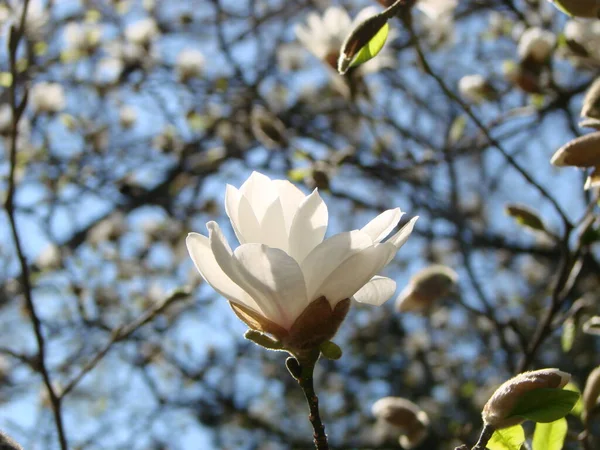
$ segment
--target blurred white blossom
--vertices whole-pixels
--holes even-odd
[[[199,50],[193,49],[185,49],[179,53],[176,63],[176,71],[180,79],[183,81],[200,76],[204,67],[205,60],[203,55]]]
[[[462,97],[471,102],[476,104],[484,101],[490,98],[493,93],[493,89],[486,79],[486,78],[478,74],[463,76],[459,82],[459,91]]]
[[[141,19],[128,25],[125,29],[125,36],[128,41],[134,44],[145,46],[149,45],[155,37],[157,37],[159,33],[159,29],[154,19],[149,17]]]
[[[83,52],[90,52],[96,49],[100,43],[102,35],[102,30],[101,26],[95,23],[88,23],[70,22],[65,27],[65,40],[67,48]]]
[[[551,55],[556,44],[556,36],[550,31],[544,30],[538,27],[527,28],[520,38],[518,48],[518,52],[519,58],[523,61],[529,59],[539,63],[544,63]]]
[[[66,105],[66,99],[63,87],[59,83],[45,82],[40,82],[34,85],[33,85],[30,91],[30,102],[33,108],[36,112],[49,113],[55,113],[64,109]]]
[[[46,2],[39,0],[31,0],[28,5],[27,12],[25,19],[25,33],[28,38],[33,41],[38,41],[43,40],[48,27],[48,23],[50,19],[50,11],[47,7]],[[19,24],[23,13],[24,4],[22,0],[12,0],[8,2],[10,6],[5,15],[4,20],[8,23]]]
[[[119,122],[122,128],[128,128],[132,127],[135,123],[137,119],[137,114],[136,110],[132,107],[127,105],[123,105],[119,110]]]

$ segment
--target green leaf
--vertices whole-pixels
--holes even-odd
[[[573,382],[569,382],[563,389],[575,392],[580,395],[580,396],[576,403],[570,412],[570,414],[571,414],[577,417],[580,417],[583,411],[583,403],[581,395],[581,392],[577,385],[576,386]]]
[[[355,67],[364,63],[376,56],[380,52],[384,45],[387,39],[389,32],[389,24],[386,22],[373,37],[368,43],[361,48],[352,62],[349,67]]]
[[[511,413],[509,417],[519,417],[536,422],[548,423],[555,421],[567,415],[573,408],[580,396],[577,392],[555,388],[541,388],[526,392],[522,395]]]
[[[568,430],[568,425],[565,417],[550,423],[537,423],[535,429],[533,437],[533,450],[561,450]]]
[[[282,350],[283,348],[282,344],[269,336],[256,330],[251,329],[246,331],[244,337],[258,345],[271,350]]]
[[[336,360],[341,358],[342,354],[342,349],[338,345],[331,341],[328,341],[321,344],[319,348],[324,357],[331,360]]]
[[[535,231],[545,231],[545,226],[541,219],[536,212],[526,206],[514,204],[510,204],[505,207],[506,214],[514,218],[517,223],[523,226],[531,229]]]
[[[525,436],[523,428],[520,424],[514,426],[495,431],[491,438],[488,442],[486,446],[489,450],[519,450],[525,441]]]
[[[452,145],[456,143],[463,137],[466,127],[467,123],[467,119],[465,115],[460,115],[455,118],[451,125],[449,132],[449,141]]]
[[[573,345],[576,332],[576,326],[574,317],[570,317],[564,321],[563,328],[561,338],[561,344],[563,352],[567,353],[571,350]]]

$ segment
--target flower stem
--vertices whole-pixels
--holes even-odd
[[[319,349],[300,355],[295,355],[295,363],[289,360],[287,363],[288,369],[303,390],[309,409],[309,420],[313,428],[313,438],[316,450],[329,450],[328,440],[325,431],[325,427],[321,419],[319,409],[319,401],[314,389],[313,374],[316,363],[319,357]]]
[[[490,426],[486,424],[483,428],[480,436],[478,441],[475,445],[472,450],[485,450],[488,442],[491,438],[495,430]]]

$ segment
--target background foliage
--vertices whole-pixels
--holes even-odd
[[[598,310],[599,266],[597,190],[583,191],[584,174],[572,168],[554,169],[549,162],[554,150],[585,131],[576,126],[584,92],[596,75],[600,62],[567,42],[562,33],[568,18],[541,0],[466,0],[437,22],[415,9],[390,23],[393,31],[376,70],[357,70],[342,79],[297,40],[294,27],[338,4],[354,17],[365,6],[380,7],[366,0],[321,0],[60,1],[30,2],[25,31],[12,69],[8,51],[0,53],[0,130],[2,138],[0,197],[15,200],[8,212],[15,218],[23,252],[18,252],[8,221],[0,221],[0,426],[29,450],[58,448],[59,428],[72,449],[260,449],[311,448],[311,432],[300,390],[286,372],[281,353],[266,352],[241,338],[245,328],[193,269],[183,242],[188,231],[204,232],[207,220],[227,221],[222,203],[226,182],[238,186],[254,170],[294,180],[307,191],[318,186],[330,209],[330,233],[363,226],[375,213],[396,206],[419,219],[414,234],[387,270],[401,288],[417,270],[435,262],[450,266],[460,275],[457,295],[440,302],[427,314],[397,313],[392,300],[379,309],[354,305],[336,340],[345,351],[341,361],[319,363],[316,383],[332,448],[398,448],[397,436],[376,424],[369,408],[379,398],[390,394],[411,399],[427,412],[433,425],[421,449],[443,449],[474,442],[481,423],[480,410],[496,386],[523,369],[555,367],[570,373],[581,388],[598,361],[597,338],[581,333],[581,324]],[[539,92],[531,94],[503,74],[509,62],[519,65],[519,34],[535,25],[551,31],[558,39]],[[495,99],[471,104],[457,90],[460,78],[480,73],[494,86]],[[532,232],[504,213],[506,205],[518,203],[531,208],[540,216],[548,232]],[[19,99],[28,91],[28,102],[18,128],[16,159],[11,162],[11,89]],[[1,3],[2,47],[7,49],[10,24],[19,24],[21,1]],[[580,448],[575,439],[583,424],[571,415],[567,448]],[[567,317],[575,337],[570,351],[562,350],[561,338]],[[24,283],[19,253],[25,256],[28,283]],[[191,293],[171,296],[178,287]]]

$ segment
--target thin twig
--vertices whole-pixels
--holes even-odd
[[[60,394],[61,398],[68,394],[106,355],[115,343],[125,339],[138,329],[149,322],[176,301],[187,297],[189,292],[181,290],[176,291],[166,299],[155,307],[150,309],[132,322],[127,325],[121,326],[114,329],[111,337],[107,343],[90,359],[70,381],[66,383]]]
[[[414,42],[414,46],[422,66],[426,73],[434,79],[445,95],[458,105],[476,125],[484,135],[488,142],[499,151],[506,161],[512,167],[531,185],[544,197],[550,202],[561,217],[566,229],[570,229],[572,226],[566,214],[555,198],[525,170],[501,144],[498,140],[493,137],[488,129],[478,117],[473,113],[472,109],[453,92],[446,84],[443,79],[434,72],[421,48],[420,43],[409,20],[408,20],[408,28]]]
[[[25,92],[21,101],[17,105],[17,92],[16,88],[18,77],[18,73],[16,61],[19,43],[25,32],[25,20],[30,0],[24,0],[23,9],[18,28],[11,27],[9,39],[9,49],[10,69],[12,77],[12,82],[8,93],[12,115],[10,153],[9,157],[10,163],[10,170],[8,180],[8,189],[5,203],[5,207],[9,220],[13,240],[21,270],[20,276],[27,310],[35,336],[37,345],[37,369],[42,376],[44,384],[47,390],[53,414],[61,450],[68,450],[68,444],[63,422],[61,407],[61,398],[57,396],[46,362],[46,345],[41,323],[34,304],[29,269],[23,250],[17,226],[14,201],[16,188],[16,178],[18,125],[25,106],[27,97]]]

